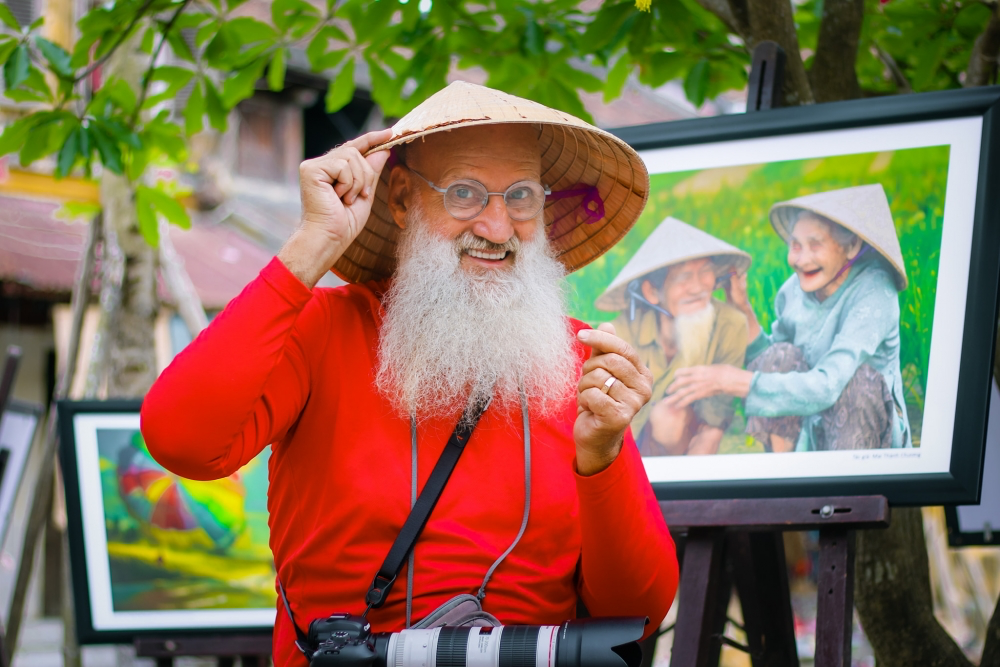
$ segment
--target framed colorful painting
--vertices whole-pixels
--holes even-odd
[[[166,633],[179,636],[207,633],[270,631],[275,619],[275,571],[268,543],[267,506],[267,450],[231,477],[207,483],[182,479],[166,471],[151,458],[139,430],[140,401],[59,402],[60,452],[65,481],[73,583],[78,633],[81,643],[107,643]]]
[[[572,315],[593,324],[610,320],[654,372],[653,398],[631,425],[651,480],[661,498],[773,497],[883,494],[896,504],[977,502],[980,490],[1000,259],[1000,203],[987,184],[999,177],[997,88],[830,104],[619,129],[615,132],[639,151],[652,177],[648,204],[633,230],[604,256],[568,277]]]

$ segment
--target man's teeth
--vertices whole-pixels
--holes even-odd
[[[489,260],[501,260],[505,258],[507,251],[494,252],[492,253],[480,250],[471,249],[467,249],[465,253],[477,258]]]

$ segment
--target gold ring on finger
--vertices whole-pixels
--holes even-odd
[[[612,375],[605,381],[603,385],[601,390],[603,394],[608,394],[611,388],[618,379]]]

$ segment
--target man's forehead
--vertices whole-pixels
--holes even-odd
[[[668,270],[668,274],[676,274],[688,271],[697,271],[707,265],[713,265],[713,261],[711,257],[701,257],[703,258],[692,259],[672,265]]]
[[[492,159],[501,159],[508,162],[522,162],[533,165],[540,165],[540,147],[538,142],[539,130],[535,124],[495,124],[460,128],[449,131],[437,132],[415,141],[407,146],[407,159],[411,164],[418,163],[422,166],[429,161],[446,163],[450,160],[464,160],[484,161]]]

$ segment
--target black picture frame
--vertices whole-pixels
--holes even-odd
[[[974,506],[945,506],[945,514],[949,545],[953,547],[976,546],[1000,546],[1000,389],[994,379],[988,421],[982,492],[979,504]]]
[[[816,477],[711,481],[652,481],[656,494],[661,500],[885,495],[893,505],[978,504],[980,496],[998,299],[998,277],[1000,273],[1000,201],[988,184],[1000,180],[1000,86],[886,97],[771,110],[752,113],[619,128],[610,130],[640,152],[653,149],[699,146],[723,142],[951,119],[982,118],[982,127],[968,279],[950,463],[947,472],[908,475]]]
[[[146,626],[123,629],[103,629],[95,627],[91,602],[93,592],[88,569],[87,551],[85,547],[84,510],[81,495],[81,471],[77,455],[75,421],[78,415],[139,415],[142,400],[73,401],[62,400],[57,403],[59,436],[59,455],[62,468],[66,500],[70,562],[77,639],[82,644],[113,644],[132,643],[139,638],[185,638],[218,637],[220,641],[236,637],[245,638],[271,637],[272,626],[222,625],[200,628],[196,623],[183,627],[159,628]]]

